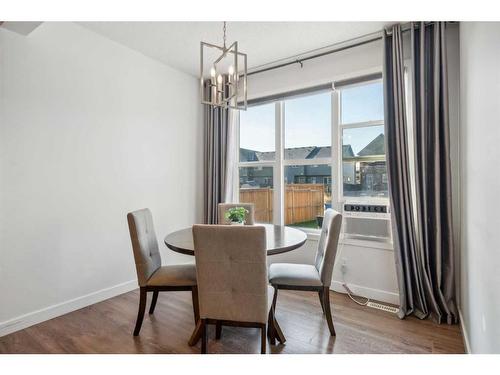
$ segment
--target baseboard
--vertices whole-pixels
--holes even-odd
[[[467,354],[472,354],[472,352],[470,346],[469,337],[465,325],[462,312],[460,308],[458,308],[458,310],[460,325],[463,339],[465,348]]]
[[[399,294],[397,293],[376,289],[366,287],[354,284],[348,283],[348,287],[352,290],[353,293],[359,296],[372,299],[377,301],[384,302],[396,305],[399,305]],[[347,291],[342,287],[342,282],[333,280],[332,283],[331,289],[338,292],[345,293]]]
[[[138,288],[137,280],[132,280],[107,288],[67,301],[54,305],[29,313],[17,317],[4,322],[0,322],[0,337],[31,326],[51,319],[88,306],[116,296]]]

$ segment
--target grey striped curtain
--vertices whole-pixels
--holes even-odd
[[[226,165],[228,153],[228,145],[229,139],[228,128],[229,110],[209,105],[204,105],[204,118],[203,116],[204,127],[204,222],[208,224],[216,224],[218,221],[218,204],[224,202],[225,196],[226,172]],[[210,89],[206,88],[207,92],[210,93]]]
[[[444,23],[413,23],[411,27],[412,95],[412,115],[413,133],[410,134],[407,124],[405,95],[403,53],[403,37],[400,25],[393,26],[391,35],[384,33],[384,86],[387,163],[397,273],[400,292],[400,318],[412,314],[422,319],[429,316],[439,322],[456,323],[454,253],[451,208],[452,204],[449,150],[448,98],[447,81],[446,40]],[[409,141],[413,142],[414,158],[409,157]]]

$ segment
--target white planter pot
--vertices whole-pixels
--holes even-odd
[[[244,224],[244,222],[230,222],[230,225],[243,226]]]

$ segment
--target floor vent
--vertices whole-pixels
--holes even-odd
[[[370,302],[367,303],[367,306],[373,308],[378,309],[383,311],[392,313],[397,314],[399,311],[399,309],[395,307],[382,304],[370,301]]]

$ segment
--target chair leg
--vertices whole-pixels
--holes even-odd
[[[274,328],[275,336],[281,344],[283,344],[285,343],[286,339],[277,320],[275,316],[273,321],[274,325]]]
[[[266,354],[266,344],[267,340],[266,335],[266,324],[263,324],[261,327],[261,354]]]
[[[159,291],[154,291],[153,294],[152,300],[149,311],[149,314],[153,314],[155,309],[159,293]]]
[[[199,306],[198,293],[197,286],[193,286],[192,289],[192,298],[193,310],[195,322],[196,324],[199,319]]]
[[[323,298],[324,300],[323,294],[323,290],[319,290],[321,291],[318,291],[319,298],[321,306],[323,313],[324,315],[325,313],[325,308]]]
[[[222,329],[222,325],[220,321],[217,321],[216,324],[216,338],[218,341],[221,337]]]
[[[208,353],[207,352],[207,328],[206,319],[202,319],[201,322],[202,328],[201,326],[202,334],[201,353],[204,354]]]
[[[276,311],[276,306],[277,300],[278,290],[277,286],[274,286],[273,284],[274,292],[272,304],[273,310]]]
[[[135,328],[133,334],[134,336],[138,336],[141,328],[144,316],[146,306],[147,296],[147,292],[145,287],[141,287],[140,290],[140,300],[137,319]]]
[[[198,319],[194,330],[188,342],[189,346],[195,346],[199,340],[201,336],[202,330],[202,324],[201,319]]]
[[[323,290],[323,302],[325,309],[325,313],[328,325],[331,335],[332,336],[336,336],[336,334],[333,323],[332,318],[330,303],[329,296],[329,287],[324,287]]]
[[[276,319],[276,307],[278,292],[278,287],[274,285],[273,286],[274,290],[273,303],[272,301],[273,317],[273,321],[274,325],[273,329],[274,329],[275,336],[282,345],[286,340],[280,327]]]
[[[274,310],[271,305],[268,317],[267,331],[271,346],[272,345],[276,345],[276,335],[274,321]]]

